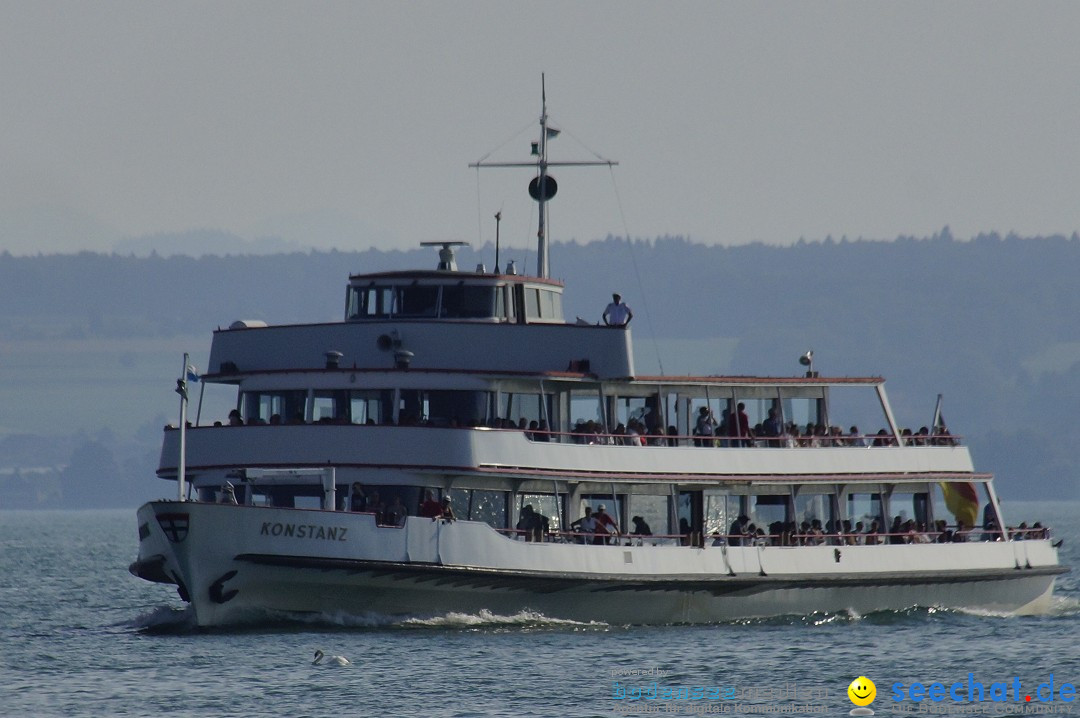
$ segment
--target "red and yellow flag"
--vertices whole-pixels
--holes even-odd
[[[975,484],[970,482],[942,482],[940,485],[942,489],[945,503],[947,508],[953,515],[958,523],[962,522],[965,527],[973,528],[977,525],[979,505]]]

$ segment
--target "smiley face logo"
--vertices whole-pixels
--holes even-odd
[[[854,705],[862,707],[867,706],[873,702],[876,696],[876,686],[871,680],[864,676],[861,676],[852,681],[847,690],[849,698]]]

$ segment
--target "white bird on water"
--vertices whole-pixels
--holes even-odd
[[[351,661],[344,657],[338,655],[326,656],[322,650],[315,650],[313,665],[331,665],[342,666],[351,665]]]

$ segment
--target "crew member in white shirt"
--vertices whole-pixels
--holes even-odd
[[[633,317],[633,313],[629,306],[621,301],[621,294],[615,293],[613,296],[613,301],[605,309],[603,315],[603,320],[606,325],[611,326],[627,326]]]

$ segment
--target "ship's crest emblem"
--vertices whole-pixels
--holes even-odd
[[[188,535],[189,525],[189,514],[185,513],[165,513],[157,515],[158,523],[170,542],[178,543],[184,541]]]

